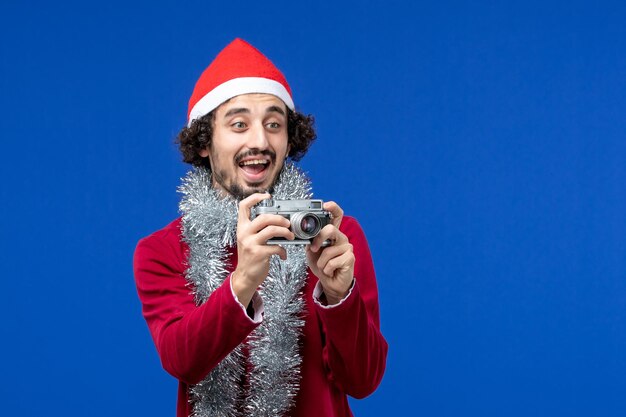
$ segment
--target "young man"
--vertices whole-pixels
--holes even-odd
[[[283,75],[264,55],[247,43],[237,38],[217,56],[199,79],[189,102],[188,125],[178,136],[184,160],[195,166],[180,186],[182,217],[139,242],[134,259],[135,278],[144,313],[164,368],[179,380],[177,416],[350,416],[347,394],[360,399],[376,390],[385,369],[387,345],[379,329],[378,298],[374,270],[367,242],[359,224],[332,201],[323,205],[332,214],[332,223],[325,226],[309,245],[268,245],[269,238],[294,239],[289,220],[277,214],[262,214],[251,220],[251,208],[265,199],[311,199],[311,182],[290,160],[300,160],[315,137],[312,118],[296,112],[289,87]]]

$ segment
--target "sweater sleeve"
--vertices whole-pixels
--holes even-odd
[[[197,306],[188,284],[184,276],[185,255],[177,233],[173,230],[166,230],[154,234],[141,240],[137,246],[134,258],[134,267],[135,279],[143,313],[165,370],[178,379],[188,384],[197,384],[229,353],[244,340],[247,336],[259,323],[249,318],[241,305],[235,298],[230,287],[230,277],[219,287],[215,290],[204,304]]]
[[[339,305],[327,307],[315,303],[317,313],[322,323],[326,340],[323,354],[329,373],[329,377],[343,392],[356,398],[362,398],[372,393],[380,383],[385,369],[388,346],[380,331],[378,295],[374,268],[368,245],[360,225],[352,218],[345,217],[340,230],[348,236],[353,247],[356,259],[355,266],[355,282],[349,294]]]

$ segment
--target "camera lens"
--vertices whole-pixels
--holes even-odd
[[[305,233],[310,234],[314,233],[315,231],[319,226],[319,220],[315,217],[311,215],[308,215],[301,220],[300,225],[301,230]]]
[[[301,213],[303,212],[295,214],[291,217],[292,229],[297,238],[304,239],[309,239],[315,237],[319,232],[321,228],[321,224],[319,219],[316,215],[309,213]]]

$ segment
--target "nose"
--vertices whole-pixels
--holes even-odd
[[[263,150],[268,148],[269,143],[266,130],[261,122],[253,126],[249,131],[249,135],[247,139],[247,146],[251,149],[258,149]]]

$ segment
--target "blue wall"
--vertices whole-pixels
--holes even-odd
[[[185,122],[187,101],[198,75],[224,45],[241,36],[266,53],[287,74],[299,109],[316,116],[319,138],[301,165],[313,176],[317,197],[337,200],[348,213],[358,217],[369,238],[378,272],[383,332],[391,345],[387,373],[378,391],[366,400],[352,402],[356,416],[401,415],[446,416],[611,416],[626,415],[626,121],[626,8],[622,2],[384,2],[363,1],[351,4],[311,2],[170,2],[44,3],[5,1],[0,5],[0,136],[2,269],[0,397],[4,415],[124,416],[129,415],[174,416],[176,382],[161,369],[135,293],[131,263],[136,241],[177,217],[176,185],[186,169],[172,141]]]

